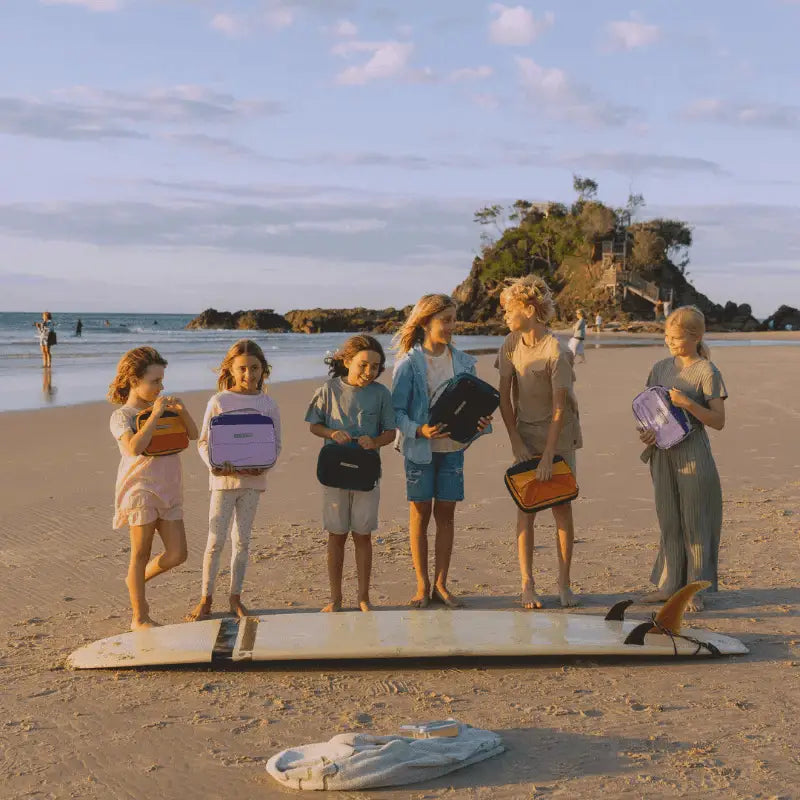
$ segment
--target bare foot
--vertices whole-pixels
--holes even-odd
[[[132,631],[143,630],[161,626],[160,624],[151,619],[148,615],[140,619],[132,619],[130,629]]]
[[[660,604],[666,602],[669,596],[660,591],[653,591],[640,596],[637,602],[648,604]]]
[[[186,615],[184,619],[188,622],[205,620],[210,618],[212,603],[210,599],[203,599],[190,613]]]
[[[456,597],[450,593],[448,589],[437,585],[433,589],[431,595],[431,599],[439,599],[446,607],[453,609],[462,608],[464,604]]]
[[[359,600],[359,607],[362,612],[367,612],[372,610],[371,604],[368,598],[365,600]]]
[[[408,601],[408,605],[413,608],[419,608],[417,609],[427,608],[429,604],[430,587],[423,587],[418,589],[415,595]]]
[[[521,603],[524,609],[543,609],[543,601],[536,591],[533,585],[523,586],[521,594]]]
[[[240,619],[247,617],[249,613],[245,606],[242,603],[239,595],[230,595],[230,611]]]
[[[342,607],[342,603],[341,599],[333,600],[320,610],[324,613],[329,613],[341,611]]]
[[[705,606],[703,598],[699,595],[696,595],[688,602],[686,610],[690,612],[698,612],[704,610]]]
[[[574,607],[580,606],[581,603],[579,598],[575,595],[569,587],[564,587],[559,590],[559,595],[560,603],[563,608]]]

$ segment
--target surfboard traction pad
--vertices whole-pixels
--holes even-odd
[[[749,649],[737,639],[701,629],[690,629],[683,633],[665,630],[655,615],[648,621],[624,620],[624,610],[633,601],[623,601],[612,608],[606,617],[576,613],[514,610],[358,611],[329,614],[295,612],[251,616],[241,620],[225,618],[167,626],[109,637],[80,648],[69,656],[67,665],[79,669],[219,663],[223,662],[442,657],[465,656],[682,656],[747,654]]]

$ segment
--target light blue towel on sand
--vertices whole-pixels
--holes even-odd
[[[287,749],[271,757],[266,766],[268,773],[277,781],[287,787],[304,790],[351,790],[401,785],[433,779],[503,752],[504,747],[498,734],[459,723],[459,735],[455,737],[416,739],[398,735],[380,736],[355,732],[339,734],[328,741]]]

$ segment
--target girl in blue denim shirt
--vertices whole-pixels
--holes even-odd
[[[428,425],[431,398],[441,385],[462,373],[475,374],[475,359],[452,346],[451,341],[456,320],[456,304],[448,295],[430,293],[419,300],[393,341],[399,354],[393,372],[392,395],[399,434],[399,448],[404,456],[408,498],[410,505],[410,544],[418,589],[409,602],[412,607],[425,608],[430,600],[438,600],[451,608],[461,607],[461,603],[446,587],[454,537],[454,516],[456,503],[464,499],[463,462],[466,445],[451,439],[444,425]],[[427,529],[432,513],[436,524],[434,575],[433,589],[428,572],[428,550]],[[491,417],[481,419],[479,431],[488,433]]]

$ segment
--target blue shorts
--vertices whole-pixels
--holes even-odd
[[[432,452],[432,462],[425,464],[419,464],[406,459],[405,463],[407,499],[413,502],[425,502],[433,499],[456,502],[464,500],[464,480],[463,476],[464,450],[453,452]]]

